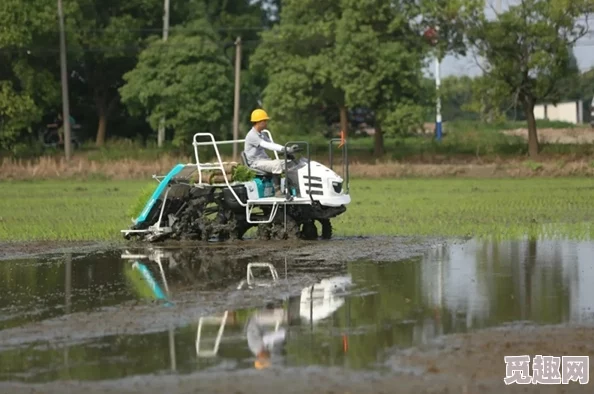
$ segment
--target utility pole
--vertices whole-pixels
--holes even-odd
[[[440,50],[438,45],[435,45],[435,71],[436,93],[436,115],[435,136],[437,141],[441,141],[442,137],[442,122],[441,109],[440,86]],[[436,37],[435,44],[437,44],[439,37],[439,26],[436,26]]]
[[[436,86],[436,125],[435,129],[436,133],[436,140],[441,142],[442,134],[442,122],[441,109],[440,86],[440,63],[439,54],[436,54],[435,59]]]
[[[235,81],[234,104],[233,129],[233,139],[238,141],[239,137],[239,120],[240,98],[240,81],[241,59],[241,37],[238,36],[235,42],[236,49],[235,62]],[[237,161],[237,153],[238,149],[237,142],[233,142],[233,161]]]
[[[69,97],[67,70],[66,48],[64,26],[64,20],[62,0],[57,0],[58,14],[59,18],[60,34],[61,74],[62,90],[63,112],[62,119],[63,117],[65,158],[67,162],[71,160],[71,129],[70,120]]]
[[[170,0],[164,0],[164,14],[163,21],[164,19],[163,28],[163,41],[166,42],[168,38],[169,28],[169,22]],[[158,134],[158,147],[162,147],[165,139],[165,120],[166,119],[162,118],[159,125]]]

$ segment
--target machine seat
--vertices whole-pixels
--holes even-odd
[[[250,165],[249,165],[244,151],[242,151],[241,154],[241,158],[244,165],[248,167],[255,172],[257,176],[268,176],[272,175],[271,173],[250,167]]]

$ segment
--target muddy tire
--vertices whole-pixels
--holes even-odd
[[[249,230],[251,226],[247,223],[243,221],[239,221],[235,220],[234,223],[234,228],[229,233],[229,238],[228,238],[230,241],[243,240],[243,237],[248,230]]]
[[[260,240],[269,240],[270,238],[270,229],[271,229],[269,224],[258,224],[256,237]]]
[[[321,238],[325,240],[328,240],[332,238],[333,231],[332,226],[332,225],[329,219],[320,219],[319,221],[321,225]]]
[[[271,224],[262,224],[258,225],[258,238],[262,240],[277,240],[298,239],[300,234],[299,231],[299,226],[295,219],[288,214],[286,218],[286,228],[285,230],[284,215],[278,214]]]
[[[173,231],[171,237],[175,239],[187,239],[202,240],[202,233],[199,227],[201,221],[202,211],[207,203],[207,199],[203,197],[200,197],[192,200],[189,200],[185,208],[179,214],[176,222],[173,226]]]
[[[284,218],[284,214],[279,221],[274,223],[272,227],[271,239],[287,239],[291,240],[299,238],[299,226],[295,219],[288,215],[287,214],[286,221],[286,229],[285,227]]]
[[[317,240],[318,236],[318,231],[316,226],[315,225],[314,221],[307,221],[302,225],[301,234],[301,238],[305,240]]]

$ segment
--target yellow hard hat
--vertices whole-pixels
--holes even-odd
[[[263,120],[268,120],[270,119],[265,111],[261,109],[255,109],[251,114],[251,122],[259,122]]]
[[[256,360],[254,363],[255,368],[260,370],[263,369],[270,367],[270,361],[265,359],[261,360]]]
[[[264,369],[270,367],[270,355],[268,351],[263,349],[257,354],[257,358],[254,362],[254,365],[256,369]]]

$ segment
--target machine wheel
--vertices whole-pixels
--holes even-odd
[[[306,240],[317,240],[318,236],[318,231],[315,225],[314,221],[306,221],[302,226],[301,233],[301,237]]]
[[[278,213],[272,223],[258,225],[258,238],[264,240],[274,240],[297,239],[299,236],[299,226],[295,219],[288,214],[286,218],[286,229],[285,231],[284,215]]]
[[[322,228],[321,235],[322,239],[327,240],[328,240],[332,238],[333,228],[332,230],[332,225],[329,219],[318,219],[321,224]]]
[[[250,228],[251,227],[247,222],[243,221],[239,221],[235,218],[235,225],[234,229],[230,232],[229,240],[243,240],[243,237],[245,234]]]
[[[257,229],[257,238],[260,240],[269,240],[270,238],[270,232],[271,228],[269,224],[258,224]]]
[[[201,197],[191,200],[189,200],[186,206],[180,214],[179,214],[177,222],[173,225],[173,232],[172,237],[180,239],[202,239],[201,235],[202,235],[201,231],[198,226],[200,222],[203,210],[207,203],[207,199],[203,197]]]

